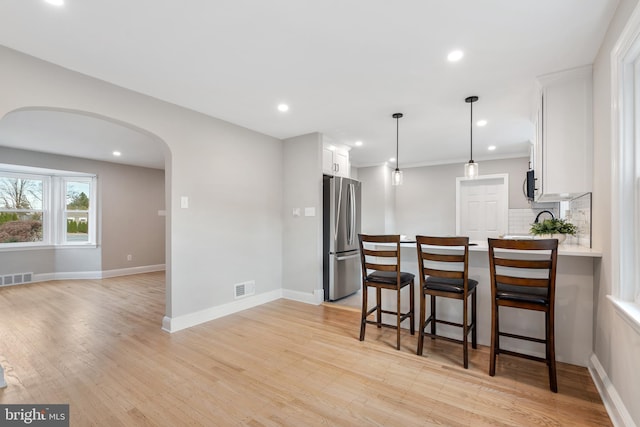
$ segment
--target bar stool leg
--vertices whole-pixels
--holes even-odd
[[[492,328],[491,337],[490,360],[490,365],[489,376],[495,376],[496,358],[496,348],[498,344],[497,340],[498,336],[498,309],[497,302],[494,300],[492,303]]]
[[[420,307],[419,332],[417,352],[417,355],[423,355],[424,335],[424,329],[426,326],[425,322],[426,308],[426,296],[423,290],[421,290]]]
[[[475,289],[474,290],[472,294],[472,306],[471,310],[472,322],[472,347],[473,349],[477,349],[477,329],[476,322],[477,318],[476,317],[477,297],[477,293]]]
[[[400,345],[401,313],[401,293],[399,288],[396,293],[397,299],[397,311],[396,309],[397,319],[397,350],[400,350]]]
[[[430,295],[431,303],[430,305],[431,309],[431,317],[430,315],[431,321],[431,339],[435,339],[436,331],[436,298],[434,295]]]
[[[360,336],[359,341],[363,341],[365,336],[366,320],[366,316],[368,309],[368,288],[365,283],[362,290],[362,308],[361,321]]]
[[[381,328],[382,317],[381,306],[381,288],[377,287],[376,290],[377,315],[377,328]]]
[[[552,392],[556,393],[558,392],[556,371],[555,350],[554,325],[553,313],[550,311],[546,313],[547,339],[547,362],[549,366],[549,374],[550,388]]]
[[[411,335],[415,335],[415,304],[414,285],[414,281],[412,280],[409,287],[410,295],[410,331]]]
[[[469,330],[468,321],[468,302],[466,298],[463,298],[463,327],[462,325],[463,333],[463,365],[465,369],[468,369],[468,334]]]

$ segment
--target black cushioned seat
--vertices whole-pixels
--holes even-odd
[[[396,272],[388,271],[375,271],[366,277],[368,281],[372,281],[379,282],[383,283],[396,284],[397,278]],[[409,283],[409,282],[413,281],[415,276],[413,274],[405,272],[400,272],[400,280],[401,284]]]
[[[508,300],[522,302],[526,302],[535,304],[546,305],[548,302],[547,288],[535,287],[530,287],[516,286],[499,283],[498,282],[496,292],[496,298],[504,300]]]
[[[426,288],[432,290],[436,290],[445,292],[449,292],[464,293],[463,279],[453,279],[437,277],[431,277],[431,276],[426,279]],[[468,288],[470,292],[475,289],[478,284],[477,280],[472,279],[468,279]]]

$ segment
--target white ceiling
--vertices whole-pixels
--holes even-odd
[[[463,98],[476,94],[480,99],[474,106],[474,119],[487,119],[488,126],[474,129],[474,158],[481,159],[526,155],[533,132],[532,118],[535,76],[592,63],[618,2],[614,0],[274,0],[197,0],[175,1],[141,0],[70,0],[60,9],[39,0],[8,0],[0,2],[0,44],[85,74],[279,138],[286,138],[317,131],[331,136],[336,142],[351,146],[360,139],[365,145],[351,149],[352,163],[361,166],[379,164],[395,155],[396,124],[391,115],[400,111],[400,166],[466,161],[469,156],[469,106]],[[67,140],[74,146],[73,124],[58,126],[48,119],[47,135],[57,128],[56,144],[33,137],[32,120],[22,120],[22,135],[11,115],[0,121],[0,139],[4,126],[12,126],[12,138],[0,140],[0,145],[24,146],[33,149],[56,146],[63,155]],[[143,142],[135,136],[104,132],[102,141],[82,132],[81,144],[98,146],[110,162],[111,144],[125,139],[127,148]],[[445,58],[452,49],[462,49],[466,54],[459,63],[449,63]],[[275,108],[281,101],[290,105],[290,111],[282,114]],[[488,145],[498,146],[494,152],[487,152]],[[119,148],[127,158],[127,149]]]

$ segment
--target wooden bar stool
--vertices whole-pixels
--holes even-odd
[[[555,287],[558,243],[557,239],[532,240],[505,240],[488,238],[492,303],[492,327],[489,375],[494,376],[497,355],[501,353],[543,362],[548,365],[550,390],[557,393],[554,328]],[[503,332],[499,329],[499,310],[500,306],[518,308],[545,312],[545,338],[543,339]],[[501,336],[541,343],[545,344],[545,358],[502,349],[499,344]]]
[[[414,274],[400,271],[400,235],[367,235],[359,234],[359,240],[362,270],[363,291],[360,337],[360,341],[364,341],[366,324],[375,324],[379,328],[383,326],[397,329],[397,343],[396,348],[400,350],[400,326],[402,321],[408,318],[410,319],[410,332],[413,336],[415,332],[414,321]],[[381,293],[383,288],[396,291],[396,311],[382,309]],[[405,313],[401,313],[401,289],[409,284],[410,300],[410,309]],[[368,287],[376,287],[376,305],[372,308],[368,309]],[[382,314],[396,315],[396,325],[382,323]],[[366,318],[376,311],[376,318],[375,322]]]
[[[468,259],[469,241],[468,237],[440,237],[416,236],[418,259],[418,268],[420,275],[421,294],[420,307],[420,327],[417,351],[417,355],[422,355],[425,335],[435,339],[436,337],[463,344],[463,368],[468,369],[468,333],[472,334],[472,348],[477,348],[476,318],[476,310],[477,300],[476,293],[477,281],[468,278]],[[442,297],[462,300],[463,304],[462,323],[459,323],[438,319],[436,315],[436,297]],[[462,341],[436,334],[436,323],[444,324],[462,328]],[[426,296],[430,296],[430,316],[425,321],[426,313]],[[471,320],[469,323],[468,302],[468,296],[471,296]],[[425,330],[430,323],[430,333]]]

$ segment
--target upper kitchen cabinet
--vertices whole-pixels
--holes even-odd
[[[334,143],[328,137],[323,136],[323,174],[346,177],[350,177],[350,171],[349,152],[348,148],[340,146]]]
[[[535,153],[532,157],[536,178],[536,201],[554,201],[570,199],[592,191],[593,148],[592,101],[592,69],[590,65],[569,70],[542,76],[538,78],[539,87],[537,104]]]

